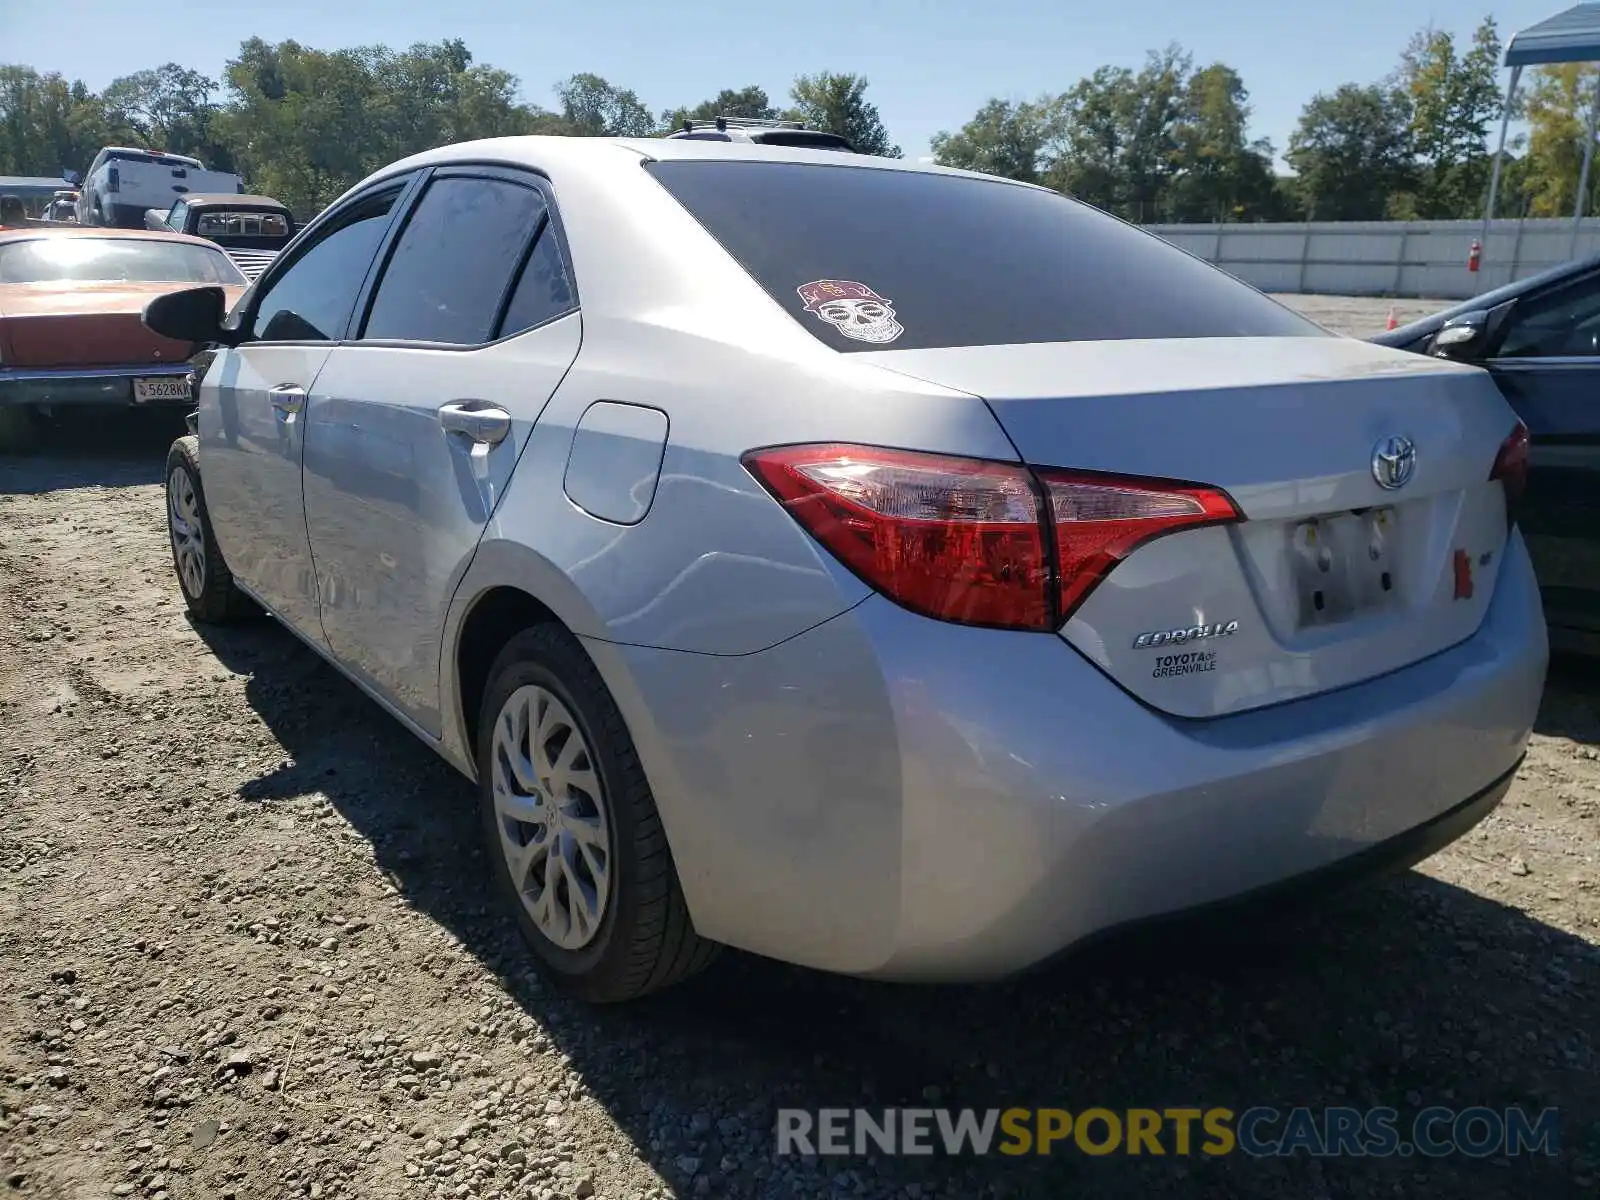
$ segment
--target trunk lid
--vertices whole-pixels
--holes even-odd
[[[1488,479],[1498,451],[1517,420],[1486,372],[1343,338],[1239,338],[1046,344],[879,352],[856,356],[892,370],[984,397],[1025,461],[1031,464],[1189,481],[1226,489],[1245,516],[1241,523],[1181,531],[1145,543],[1114,568],[1063,626],[1059,634],[1131,692],[1162,712],[1195,719],[1242,711],[1360,682],[1440,652],[1472,635],[1487,612],[1508,530],[1503,486]],[[1399,488],[1380,487],[1374,456],[1395,437],[1414,446],[1411,475]]]
[[[12,284],[0,290],[0,322],[4,322],[5,364],[17,368],[92,367],[182,362],[192,351],[192,346],[160,337],[143,326],[140,314],[148,300],[176,289],[171,285],[154,285],[95,283]],[[227,289],[230,304],[243,289]]]

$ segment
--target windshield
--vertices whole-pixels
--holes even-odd
[[[245,286],[247,280],[223,252],[204,246],[154,240],[57,237],[45,238],[0,246],[0,285],[66,281],[89,282],[167,282]]]
[[[647,163],[652,174],[778,302],[826,344],[844,352],[1068,341],[1263,336],[1325,337],[1333,335],[1233,277],[1101,211],[1045,190],[971,177],[829,164],[684,160]]]
[[[256,211],[206,211],[199,216],[196,231],[199,236],[208,237],[230,236],[271,237],[287,237],[289,233],[288,221],[285,216],[279,213]]]

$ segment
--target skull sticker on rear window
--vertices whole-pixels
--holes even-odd
[[[803,284],[796,289],[807,311],[834,326],[842,335],[858,341],[880,344],[894,342],[905,330],[898,321],[891,301],[863,283],[846,280],[822,279]]]

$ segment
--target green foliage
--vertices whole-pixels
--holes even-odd
[[[1492,16],[1480,24],[1466,53],[1458,53],[1452,35],[1430,29],[1417,32],[1403,54],[1399,74],[1400,89],[1411,111],[1408,128],[1419,175],[1413,208],[1421,217],[1447,219],[1466,214],[1482,203],[1489,180],[1492,156],[1486,139],[1502,111],[1502,94],[1497,75],[1502,45]]]
[[[1166,219],[1180,221],[1276,220],[1284,214],[1272,169],[1273,149],[1270,141],[1248,137],[1249,95],[1238,73],[1223,63],[1215,63],[1192,74],[1187,81],[1182,112],[1176,127],[1175,170]]]
[[[1176,45],[1150,55],[1140,72],[1104,66],[1066,92],[1025,104],[992,99],[957,133],[940,132],[931,143],[939,163],[1047,185],[1132,220],[1262,220],[1279,215],[1283,208],[1272,172],[1271,144],[1248,139],[1248,95],[1237,73],[1220,62],[1196,71],[1188,54]]]
[[[136,136],[121,120],[109,112],[103,99],[89,92],[81,83],[69,83],[57,73],[42,75],[28,66],[0,66],[0,173],[47,177],[56,177],[65,169],[83,170],[101,146]]]
[[[1041,160],[1049,133],[1049,119],[1046,109],[1039,105],[990,99],[961,130],[953,134],[941,131],[932,138],[931,147],[938,162],[944,165],[991,174],[1024,182],[1038,183],[1041,176]]]
[[[1487,16],[1466,45],[1430,27],[1412,36],[1389,79],[1319,93],[1305,105],[1285,156],[1294,173],[1278,176],[1272,144],[1250,136],[1250,95],[1238,72],[1222,61],[1199,67],[1178,44],[1150,53],[1139,70],[1104,66],[1064,90],[1029,100],[990,98],[959,130],[935,134],[931,148],[940,163],[1056,188],[1136,222],[1460,218],[1481,213],[1492,162],[1489,140],[1501,119],[1500,34]],[[862,75],[823,72],[796,77],[784,112],[756,85],[721,90],[701,103],[651,112],[635,93],[592,73],[576,73],[556,84],[554,112],[522,101],[516,76],[476,62],[459,38],[395,49],[376,45],[328,51],[254,38],[242,43],[219,81],[174,62],[122,76],[97,95],[80,83],[18,65],[0,67],[0,172],[54,176],[63,168],[83,169],[102,144],[140,144],[195,155],[310,215],[386,163],[441,144],[513,134],[648,136],[719,116],[796,119],[843,135],[866,153],[899,157]],[[1599,69],[1572,64],[1535,71],[1522,110],[1530,132],[1504,166],[1504,211],[1553,216],[1571,213]]]
[[[715,96],[691,108],[680,108],[664,110],[661,115],[661,126],[668,131],[681,128],[685,120],[697,122],[710,122],[721,116],[763,120],[776,119],[779,114],[772,105],[766,91],[758,86],[751,85],[737,90],[724,89]]]
[[[1298,127],[1291,136],[1286,158],[1297,174],[1299,199],[1306,220],[1383,220],[1388,196],[1415,186],[1414,147],[1408,124],[1408,106],[1402,92],[1386,86],[1345,84],[1331,94],[1318,94],[1304,109]]]
[[[1590,108],[1600,83],[1600,68],[1592,64],[1563,64],[1540,68],[1534,77],[1524,106],[1529,128],[1522,178],[1507,180],[1506,196],[1521,195],[1527,215],[1537,217],[1571,216],[1575,207]],[[1588,214],[1594,212],[1593,194],[1600,171],[1591,171],[1590,194],[1583,209]]]
[[[1285,156],[1294,174],[1276,176],[1274,146],[1249,134],[1250,96],[1238,72],[1221,61],[1196,69],[1188,53],[1176,44],[1150,54],[1141,70],[1103,66],[1065,91],[1025,103],[992,98],[958,131],[937,134],[931,144],[939,163],[1051,186],[1133,221],[1218,221],[1464,218],[1480,213],[1493,161],[1488,142],[1501,116],[1500,38],[1494,19],[1485,17],[1464,49],[1448,34],[1424,29],[1410,40],[1391,79],[1368,85],[1350,83],[1307,102]],[[1533,129],[1528,161],[1507,166],[1508,186],[1532,188],[1532,208],[1570,208],[1584,134],[1582,110],[1593,84],[1553,67],[1542,73],[1527,109]]]
[[[901,158],[901,149],[892,143],[876,106],[864,98],[868,80],[863,76],[822,72],[815,75],[797,77],[790,92],[795,106],[791,113],[811,128],[834,132],[848,139],[861,153]]]
[[[101,97],[108,111],[131,131],[138,143],[177,153],[198,156],[221,171],[231,169],[229,150],[215,142],[211,125],[219,106],[212,100],[218,83],[204,75],[173,62],[117,79],[107,86]]]
[[[587,136],[646,137],[655,132],[655,120],[633,91],[616,88],[598,75],[585,73],[572,76],[557,85],[556,92],[561,102],[561,115],[566,127],[562,132]]]

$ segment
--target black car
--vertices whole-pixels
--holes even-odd
[[[848,139],[836,133],[806,128],[802,122],[719,116],[713,121],[696,121],[685,119],[681,128],[665,136],[675,139],[735,142],[787,146],[855,153],[855,148]]]
[[[1371,337],[1376,343],[1487,367],[1531,435],[1528,484],[1515,512],[1538,574],[1553,646],[1600,654],[1600,254],[1565,264],[1489,292],[1418,321]]]
[[[293,237],[296,227],[292,214],[284,204],[270,197],[246,194],[196,193],[178,198],[169,210],[148,210],[145,221],[146,228],[184,233],[208,239],[218,244],[252,282]]]

